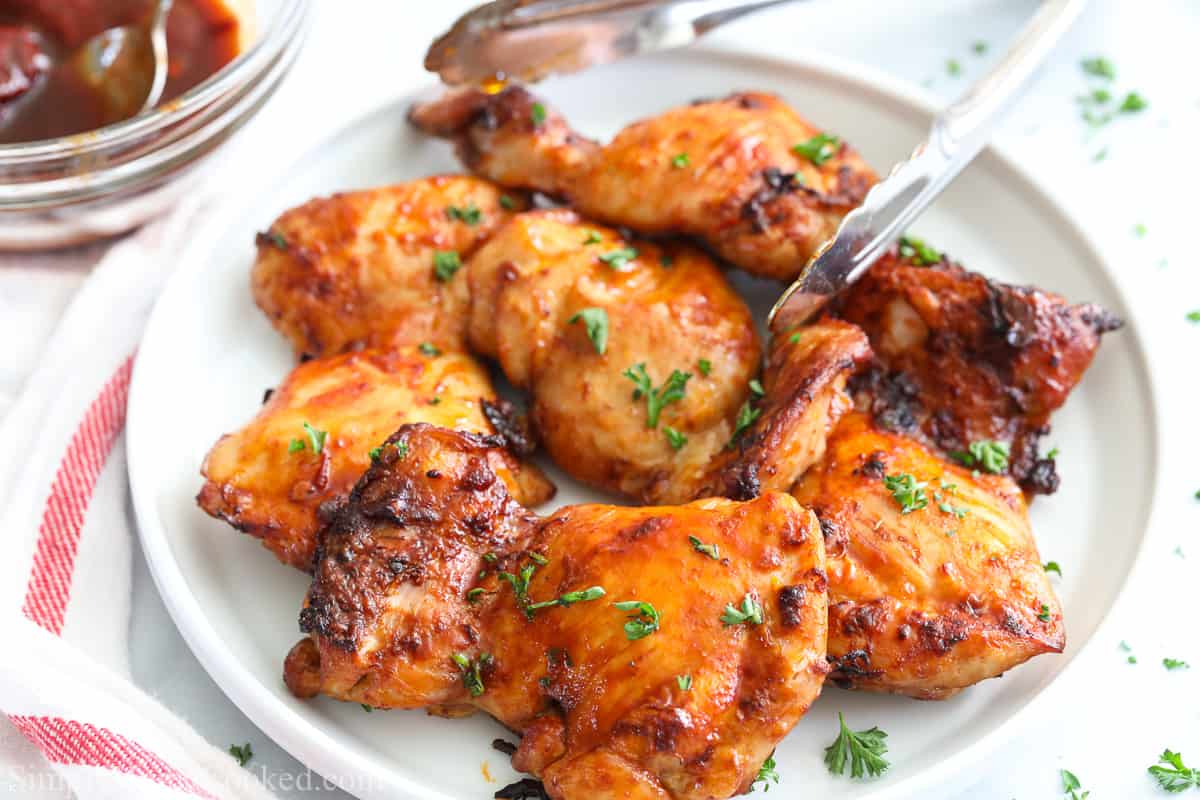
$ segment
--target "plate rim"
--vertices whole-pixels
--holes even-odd
[[[263,689],[261,681],[233,655],[205,615],[172,553],[165,523],[157,516],[154,483],[140,467],[142,409],[151,384],[139,348],[130,383],[126,433],[127,471],[138,537],[155,586],[177,630],[215,684],[259,729],[301,763],[355,796],[391,796],[398,791],[409,797],[448,800],[453,798],[375,760],[351,752],[334,736],[313,725]],[[977,157],[994,160],[1019,183],[1022,196],[1033,198],[1061,224],[1062,235],[1088,257],[1128,311],[1123,336],[1129,337],[1145,389],[1148,410],[1150,487],[1141,515],[1141,540],[1108,608],[1102,614],[1093,633],[1057,675],[1000,724],[954,757],[887,787],[863,783],[860,800],[897,800],[959,776],[1027,727],[1035,716],[1035,702],[1044,707],[1065,690],[1065,678],[1082,670],[1081,665],[1095,658],[1096,646],[1112,626],[1117,610],[1128,603],[1129,591],[1147,565],[1150,546],[1164,527],[1166,454],[1163,419],[1166,415],[1163,393],[1156,389],[1164,368],[1147,344],[1129,283],[1107,257],[1068,204],[1003,145],[992,142]],[[752,54],[734,45],[716,42],[658,56],[687,58],[706,55],[763,69],[815,75],[850,92],[933,117],[939,105],[933,95],[876,67],[815,52]],[[264,182],[277,182],[287,175],[290,167],[348,130],[389,109],[436,92],[438,84],[427,82],[392,94],[346,122],[323,127],[289,163],[257,177]],[[163,323],[167,298],[193,269],[196,249],[184,253],[154,303],[141,338],[144,344]],[[208,215],[195,235],[199,240],[224,228],[245,203],[227,202],[236,195],[223,195],[225,207]]]

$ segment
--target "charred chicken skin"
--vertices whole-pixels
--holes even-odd
[[[1047,432],[1050,414],[1061,406],[1092,361],[1103,334],[1121,327],[1120,320],[1096,304],[1071,305],[1057,294],[995,282],[946,260],[923,264],[920,252],[905,257],[894,251],[882,259],[840,298],[838,316],[861,327],[868,335],[876,357],[875,366],[853,382],[852,389],[870,401],[876,422],[887,429],[918,435],[945,452],[969,455],[972,442],[1000,442],[1010,446],[1009,472],[1027,492],[1049,494],[1058,488],[1054,460],[1038,456],[1038,439]]]
[[[1037,655],[1061,651],[1066,644],[1061,609],[1044,570],[1030,528],[1024,496],[1010,476],[983,474],[945,462],[941,455],[912,438],[877,429],[867,415],[855,411],[842,419],[830,439],[824,458],[801,479],[792,495],[817,515],[824,534],[829,578],[830,610],[828,649],[832,682],[848,688],[895,693],[925,699],[941,699],[984,679],[995,677]]]
[[[270,393],[258,415],[241,430],[221,438],[209,453],[201,469],[206,480],[196,500],[206,512],[259,539],[281,562],[311,572],[317,534],[324,517],[350,490],[372,460],[372,451],[405,422],[423,422],[485,434],[495,432],[487,413],[503,413],[506,406],[496,399],[487,373],[476,360],[466,354],[425,352],[418,346],[406,346],[388,352],[369,350],[309,361],[296,367],[279,388]],[[522,463],[509,451],[489,451],[490,467],[520,501],[534,506],[552,497],[554,488],[536,468]]]
[[[647,502],[676,503],[711,495],[749,499],[766,490],[786,491],[803,470],[818,457],[829,428],[847,405],[842,387],[855,367],[870,355],[865,335],[845,322],[825,321],[799,337],[789,337],[775,346],[762,384],[756,379],[762,353],[749,310],[711,260],[694,248],[626,239],[612,229],[584,223],[572,211],[556,210],[518,214],[479,249],[468,265],[471,305],[469,340],[475,351],[496,358],[511,382],[531,392],[531,419],[542,443],[556,462],[579,480]]]
[[[324,537],[300,626],[311,635],[294,646],[285,663],[286,685],[301,698],[319,693],[387,709],[427,707],[448,715],[480,708],[523,736],[513,764],[540,777],[554,800],[622,798],[724,798],[747,790],[764,759],[816,698],[825,675],[826,586],[820,530],[814,517],[785,494],[770,493],[746,504],[716,498],[674,507],[571,506],[539,520],[515,502],[490,467],[496,442],[487,437],[411,424],[398,431],[335,516]]]
[[[456,275],[463,260],[523,203],[521,195],[507,195],[491,183],[467,176],[435,176],[398,185],[317,198],[285,212],[257,240],[257,257],[251,274],[254,300],[282,334],[290,340],[297,355],[317,358],[367,346],[385,348],[395,345],[428,342],[448,350],[461,350],[466,319],[467,300],[465,279]]]
[[[845,214],[859,204],[877,177],[850,146],[808,123],[777,96],[763,93],[738,93],[721,100],[697,102],[630,125],[605,146],[574,133],[563,118],[524,89],[515,86],[493,95],[476,90],[459,91],[413,110],[409,119],[423,131],[455,140],[459,157],[469,169],[502,185],[540,191],[561,198],[585,216],[648,234],[678,233],[697,237],[717,254],[748,272],[781,280],[794,279],[821,243],[831,236]]]

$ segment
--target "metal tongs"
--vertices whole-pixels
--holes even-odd
[[[850,212],[772,309],[769,322],[773,331],[787,330],[808,320],[838,293],[862,275],[985,146],[1001,116],[1085,6],[1087,0],[1046,0],[1001,60],[965,94],[935,117],[927,140],[868,193],[861,206]],[[458,20],[428,51],[424,65],[451,84],[471,82],[482,85],[512,79],[535,81],[554,73],[570,72],[637,54],[687,45],[713,28],[748,13],[795,0],[501,0],[481,6]]]

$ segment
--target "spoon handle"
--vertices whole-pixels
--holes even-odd
[[[168,74],[168,52],[166,36],[166,24],[169,13],[173,4],[173,0],[157,0],[147,27],[155,62],[153,78],[148,95],[140,110],[146,111],[156,106],[163,94]]]
[[[862,205],[848,214],[831,240],[811,259],[801,276],[787,289],[771,311],[770,322],[772,331],[785,330],[807,321],[837,293],[861,276],[904,232],[989,141],[1000,118],[1086,4],[1086,0],[1045,0],[1005,56],[961,97],[935,117],[927,140],[920,144],[909,159],[895,166],[889,176],[870,190]]]

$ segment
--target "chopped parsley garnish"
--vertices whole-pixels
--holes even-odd
[[[596,352],[601,355],[605,354],[609,333],[609,318],[605,309],[596,307],[589,307],[581,310],[569,318],[568,324],[573,324],[578,321],[582,320],[588,337],[591,341]]]
[[[1091,791],[1082,791],[1082,794],[1079,793],[1082,787],[1078,779],[1074,774],[1067,770],[1060,770],[1060,776],[1062,780],[1063,788],[1062,790],[1070,800],[1086,800]]]
[[[1108,154],[1108,147],[1103,147],[1093,155],[1092,160],[1094,162],[1098,162],[1102,161],[1106,159]]]
[[[1180,793],[1190,788],[1200,788],[1200,769],[1186,767],[1183,762],[1181,753],[1165,749],[1159,758],[1159,763],[1148,768],[1148,772],[1158,783],[1161,788],[1170,793]]]
[[[374,708],[372,706],[365,704],[359,704],[364,712],[369,713],[373,712]]]
[[[1049,573],[1053,572],[1061,577],[1062,573],[1060,565],[1054,561],[1050,561],[1043,564],[1044,572]]]
[[[435,395],[428,400],[428,404],[436,406],[440,404],[442,399],[440,396]]]
[[[925,266],[937,264],[942,260],[942,254],[923,240],[915,237],[904,236],[899,239],[899,254],[902,259],[909,259],[914,265]]]
[[[454,653],[451,658],[462,671],[463,683],[472,697],[477,697],[483,694],[485,690],[481,672],[484,667],[492,662],[493,658],[489,653],[483,653],[477,658],[473,660],[463,653]]]
[[[589,231],[589,232],[583,243],[585,245],[600,243],[602,239],[597,232],[593,231]]]
[[[1119,642],[1119,648],[1122,652],[1131,653],[1132,648],[1124,641]],[[1131,654],[1127,657],[1127,662],[1131,664],[1137,664],[1137,657]]]
[[[846,726],[842,713],[839,712],[839,734],[833,743],[825,749],[825,763],[831,774],[844,775],[849,760],[851,777],[860,778],[866,775],[877,777],[889,768],[890,764],[884,757],[888,750],[886,743],[887,734],[876,727],[854,733]]]
[[[528,558],[539,566],[543,566],[549,563],[549,559],[548,559],[540,553],[533,551],[529,551],[527,554]]]
[[[804,142],[794,145],[792,149],[794,153],[809,160],[814,165],[821,166],[836,154],[840,146],[840,141],[839,137],[821,132]]]
[[[744,431],[752,425],[762,415],[762,410],[752,406],[750,401],[747,399],[739,409],[738,415],[735,422],[735,427],[727,447],[732,447]]]
[[[1010,446],[1007,442],[987,440],[979,440],[969,444],[967,452],[957,451],[949,453],[950,457],[969,467],[980,468],[987,472],[994,474],[1000,474],[1006,472],[1009,467]]]
[[[946,70],[947,74],[953,77],[956,77],[960,75],[962,71],[961,64],[955,59],[948,59],[946,63]]]
[[[650,603],[642,601],[622,601],[613,604],[618,609],[624,611],[634,611],[628,617],[623,627],[627,638],[632,641],[646,637],[659,629],[660,616],[658,612]]]
[[[1133,232],[1136,238],[1144,238],[1147,233],[1147,227],[1142,223],[1138,223],[1133,226]]]
[[[327,432],[316,429],[305,420],[302,424],[308,438],[308,446],[310,446],[314,454],[320,454],[323,450],[328,436]],[[305,450],[306,446],[304,439],[297,438],[290,440],[288,447],[288,452],[293,453]]]
[[[1200,310],[1194,310],[1187,313],[1186,318],[1189,322],[1196,323],[1200,323]],[[1200,496],[1200,491],[1198,491],[1196,495]]]
[[[1050,610],[1049,606],[1045,604],[1041,604],[1039,613],[1037,615],[1038,619],[1044,622],[1049,621],[1050,617]]]
[[[305,444],[303,440],[298,438],[296,438],[289,441],[288,448],[288,454],[305,450]]]
[[[712,364],[710,360],[705,358],[700,358],[697,363],[697,367],[702,376],[708,376],[712,369]]]
[[[669,426],[664,426],[664,433],[672,449],[678,451],[688,442],[688,436]]]
[[[280,233],[274,230],[270,230],[263,235],[266,240],[277,249],[286,251],[288,247],[288,243],[285,237]]]
[[[501,207],[506,210],[512,210],[515,206],[514,200],[508,194],[501,194],[498,201]]]
[[[527,618],[532,619],[532,613],[529,609],[528,593],[530,581],[538,564],[527,564],[516,574],[501,570],[497,575],[499,579],[508,583],[513,589],[517,604]]]
[[[451,205],[446,208],[446,213],[449,220],[456,221],[460,221],[470,226],[476,226],[482,219],[482,211],[478,208],[474,202],[470,202],[467,206],[461,207]]]
[[[892,494],[893,498],[900,506],[902,515],[926,508],[928,501],[925,491],[926,483],[917,481],[911,473],[901,473],[899,474],[885,476],[883,480],[884,487]]]
[[[760,625],[764,622],[762,605],[749,593],[745,593],[740,608],[736,608],[731,604],[727,604],[719,618],[727,626],[746,624]]]
[[[937,504],[939,510],[944,513],[953,515],[958,519],[962,519],[968,514],[967,510],[963,508],[955,507],[948,503],[943,501],[938,501]]]
[[[690,161],[689,157],[686,152],[682,152],[672,157],[671,162],[673,167],[678,168],[684,168],[690,165]]]
[[[714,544],[706,544],[700,539],[693,535],[689,535],[688,539],[694,550],[715,560],[719,560],[720,558],[718,545]]]
[[[229,754],[238,761],[239,765],[244,767],[250,760],[253,756],[253,751],[249,742],[242,745],[230,745],[228,749]]]
[[[977,40],[972,45],[972,52],[977,55],[982,55],[986,53],[989,47],[987,42],[982,40]]]
[[[1081,61],[1081,67],[1086,74],[1108,80],[1114,80],[1116,76],[1115,67],[1107,58],[1101,57],[1093,57]]]
[[[481,595],[485,593],[484,589],[480,587],[476,587],[469,590],[466,594],[467,601],[471,603],[475,603]]]
[[[1048,451],[1045,457],[1050,460],[1055,460],[1060,453],[1060,449],[1058,447],[1054,447],[1049,451]]]
[[[676,681],[680,690],[684,691],[688,691],[692,688],[693,682],[692,676],[690,674],[676,675]]]
[[[600,261],[606,264],[614,270],[621,271],[633,260],[637,258],[639,252],[634,248],[622,248],[603,254],[598,257]]]
[[[436,357],[441,355],[442,351],[430,342],[422,342],[417,349],[424,355],[430,357]]]
[[[1141,111],[1148,107],[1148,103],[1141,95],[1136,92],[1129,92],[1125,97],[1117,110],[1125,113],[1136,113]]]
[[[433,258],[434,268],[436,278],[440,281],[445,282],[449,281],[462,266],[462,262],[459,254],[455,251],[435,251]]]
[[[622,374],[634,382],[636,387],[632,394],[632,399],[636,401],[645,396],[647,405],[647,413],[646,428],[651,429],[657,428],[660,416],[664,407],[682,399],[685,394],[687,381],[693,376],[675,369],[661,387],[654,389],[643,362],[626,369]]]
[[[771,781],[778,784],[779,780],[779,776],[776,770],[776,762],[774,758],[774,750],[771,754],[766,758],[762,764],[755,778],[750,785],[753,792],[755,787],[760,781],[763,785],[763,792],[769,791]]]
[[[1169,658],[1164,658],[1162,661],[1163,665],[1167,670],[1172,671],[1184,669],[1190,669],[1190,665],[1185,661]]]
[[[748,384],[750,390],[753,395],[760,398],[765,395],[765,391],[761,383],[758,379],[751,379]]]
[[[542,103],[536,102],[532,104],[530,111],[530,118],[535,128],[540,126],[545,122],[547,114],[545,107]]]
[[[530,613],[538,610],[557,606],[568,607],[574,603],[590,601],[598,599],[605,595],[605,590],[599,586],[594,586],[584,590],[566,592],[555,599],[531,604],[527,608]]]

